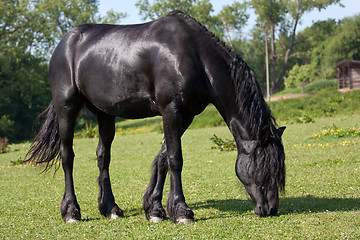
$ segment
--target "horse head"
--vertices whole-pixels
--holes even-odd
[[[236,173],[239,179],[244,185],[246,190],[250,196],[255,206],[255,214],[256,214],[262,217],[273,216],[277,214],[279,203],[279,191],[284,192],[285,182],[285,166],[284,162],[285,158],[284,150],[281,139],[285,127],[278,128],[272,131],[270,125],[267,125],[262,129],[259,140],[243,140],[238,143],[238,155],[236,163]]]

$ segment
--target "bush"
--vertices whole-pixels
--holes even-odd
[[[304,87],[306,83],[308,83],[312,81],[313,71],[313,69],[311,65],[302,65],[300,66],[296,64],[293,67],[290,71],[288,77],[285,78],[284,83],[286,88],[303,87]]]
[[[308,93],[316,93],[330,91],[336,91],[337,89],[337,79],[333,79],[329,80],[325,79],[323,80],[319,80],[312,82],[305,87],[305,92]]]
[[[211,140],[215,143],[216,147],[212,147],[212,149],[220,149],[220,151],[232,151],[236,150],[236,145],[234,139],[223,139],[214,134],[212,138],[209,139]]]
[[[85,126],[85,128],[76,132],[75,136],[78,138],[94,138],[98,137],[98,126],[94,127],[93,128],[91,123],[86,123]]]
[[[14,130],[15,126],[14,121],[12,121],[8,115],[4,115],[0,117],[0,136],[8,136],[11,140],[14,135]]]

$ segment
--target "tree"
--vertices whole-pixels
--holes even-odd
[[[285,75],[289,63],[289,59],[293,50],[296,37],[296,32],[298,24],[304,14],[318,8],[318,12],[324,9],[330,5],[339,3],[341,7],[342,5],[339,0],[288,0],[286,4],[289,11],[289,15],[291,16],[292,22],[292,30],[289,37],[290,39],[289,43],[286,48],[285,52],[284,61],[280,72],[276,84],[275,90],[279,89],[283,83],[283,79]]]
[[[341,20],[332,38],[328,40],[326,45],[324,47],[324,56],[322,64],[322,68],[324,68],[326,72],[324,73],[329,77],[336,77],[336,73],[335,64],[340,61],[344,59],[351,59],[360,60],[360,13],[358,15]]]
[[[298,33],[296,40],[294,51],[295,59],[298,65],[308,64],[311,66],[313,75],[310,77],[315,78],[325,79],[329,77],[333,71],[329,71],[328,67],[324,65],[325,52],[325,48],[329,43],[336,33],[338,27],[337,22],[333,19],[329,19],[325,21],[320,21],[316,22],[311,26]],[[330,68],[334,69],[335,65],[334,63]]]
[[[271,54],[271,72],[272,94],[278,91],[282,85],[284,77],[288,68],[290,58],[294,57],[293,53],[296,36],[297,27],[301,19],[306,12],[309,12],[315,9],[321,10],[332,4],[336,4],[340,3],[340,0],[273,0],[269,1],[261,0],[253,0],[249,2],[258,16],[259,25],[271,26],[271,34],[270,41],[273,41],[270,48]],[[276,33],[275,26],[280,26],[278,40],[275,39]],[[277,41],[282,48],[282,53],[277,53]],[[278,63],[281,58],[283,61],[282,65],[278,67]]]
[[[223,7],[218,16],[221,18],[226,36],[229,44],[232,48],[234,47],[230,36],[230,31],[235,31],[240,32],[243,27],[246,23],[250,15],[246,13],[246,8],[247,4],[246,3],[242,3],[235,1],[232,5],[228,5]]]
[[[273,87],[271,92],[274,92],[274,86],[276,86],[276,68],[278,60],[278,56],[276,54],[275,41],[275,37],[276,27],[280,22],[284,20],[285,10],[285,6],[282,1],[276,0],[251,0],[250,5],[254,8],[255,12],[258,16],[257,18],[258,26],[264,31],[265,35],[265,48],[268,49],[268,41],[267,43],[268,35],[268,31],[270,31],[270,45],[271,67],[271,82]],[[269,87],[267,85],[268,99],[270,94]],[[266,50],[266,60],[268,59],[267,54],[268,54]],[[267,71],[267,75],[269,74]]]
[[[214,16],[210,14],[214,12],[213,7],[209,0],[155,0],[151,5],[149,0],[138,0],[135,5],[139,8],[140,15],[142,15],[144,20],[150,19],[154,20],[165,15],[174,10],[182,10],[194,18],[206,27],[216,35],[221,38],[227,37],[230,46],[231,45],[230,32],[231,30],[236,31],[241,31],[241,29],[246,23],[249,16],[246,12],[246,4],[242,4],[236,1],[231,5],[225,6],[219,14]]]
[[[50,49],[55,46],[55,43],[59,42],[62,37],[73,27],[85,23],[116,23],[120,21],[120,19],[126,17],[126,13],[117,13],[113,11],[108,11],[105,17],[100,16],[98,13],[98,0],[84,0],[86,1],[78,0],[34,0],[34,12],[41,13],[38,17],[37,21],[42,24],[37,24],[38,28],[33,30],[38,33],[39,33],[36,44],[37,51],[39,51],[39,46],[43,46],[43,51],[46,52]],[[44,53],[40,53],[42,56]]]
[[[0,137],[8,137],[11,141],[22,140],[30,137],[32,133],[32,125],[35,118],[39,113],[45,109],[50,100],[50,92],[47,77],[47,66],[46,62],[55,44],[69,29],[78,24],[98,21],[105,22],[116,22],[125,15],[111,12],[105,18],[98,15],[98,0],[88,0],[84,1],[76,0],[67,1],[63,0],[2,0],[0,3]]]
[[[193,17],[213,31],[217,31],[219,25],[219,21],[216,17],[210,16],[213,11],[213,7],[209,0],[157,0],[152,4],[149,3],[149,0],[138,0],[135,4],[139,9],[140,15],[142,15],[144,20],[151,19],[149,20],[154,20],[161,17],[166,15],[170,12],[174,10],[181,10],[187,13]]]
[[[312,74],[312,67],[309,65],[302,65],[300,66],[296,64],[293,67],[289,72],[288,78],[287,76],[285,79],[285,87],[288,88],[302,87],[304,93],[304,88],[306,84],[310,83],[313,79],[311,78]]]
[[[296,40],[296,47],[293,49],[296,56],[296,61],[298,65],[309,64],[312,69],[312,78],[319,78],[321,79],[336,78],[336,69],[335,64],[341,60],[346,59],[360,59],[360,16],[359,14],[352,17],[344,18],[337,23],[335,20],[331,19],[324,21],[315,22],[312,26],[307,28],[299,33]]]

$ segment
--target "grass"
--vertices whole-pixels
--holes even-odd
[[[97,212],[97,195],[98,191],[96,180],[98,173],[95,152],[98,139],[75,139],[74,148],[76,156],[74,170],[75,187],[82,214],[83,221],[76,224],[64,224],[58,211],[64,188],[63,175],[61,168],[55,175],[51,173],[44,175],[32,167],[13,163],[23,158],[29,146],[28,143],[10,145],[8,153],[0,154],[0,235],[2,239],[185,239],[354,239],[360,238],[360,138],[356,136],[345,136],[341,138],[314,138],[314,133],[320,133],[335,124],[339,129],[353,128],[360,122],[360,114],[322,118],[315,118],[313,123],[288,125],[283,137],[286,155],[287,178],[286,195],[281,197],[278,217],[260,218],[253,213],[253,205],[235,175],[234,168],[236,156],[236,151],[219,151],[210,139],[215,133],[218,137],[230,139],[231,135],[226,127],[195,129],[188,130],[183,137],[184,170],[183,175],[184,192],[188,203],[195,213],[195,223],[184,225],[176,225],[169,221],[153,225],[147,222],[143,213],[141,200],[150,176],[150,166],[153,158],[161,147],[162,134],[156,132],[124,136],[116,135],[112,149],[111,177],[114,194],[119,205],[124,211],[126,217],[118,220],[105,219]],[[164,204],[168,193],[169,181],[165,185]]]
[[[338,85],[337,79],[332,79],[330,80],[325,79],[321,80],[317,80],[312,82],[308,84],[304,87],[304,93],[302,88],[292,88],[286,89],[277,93],[271,96],[279,96],[295,94],[304,94],[302,93],[310,94],[314,94],[323,93],[325,92],[337,90],[337,83]]]

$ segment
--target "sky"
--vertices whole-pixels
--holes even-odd
[[[337,5],[332,5],[325,9],[320,12],[316,9],[306,14],[302,17],[300,25],[298,27],[298,31],[310,26],[314,22],[322,20],[326,20],[330,18],[338,20],[346,17],[355,15],[360,13],[360,0],[342,0],[341,2],[345,7],[343,8]],[[136,0],[100,0],[99,3],[100,3],[99,8],[100,14],[104,16],[108,10],[113,9],[114,11],[127,13],[128,17],[121,20],[121,24],[135,24],[144,22],[139,14],[139,10],[135,6]],[[232,4],[235,0],[210,0],[213,6],[214,10],[214,14],[218,14],[224,5]],[[242,32],[249,32],[253,28],[256,23],[256,18],[255,14],[251,11],[249,11],[250,17],[247,25]]]

